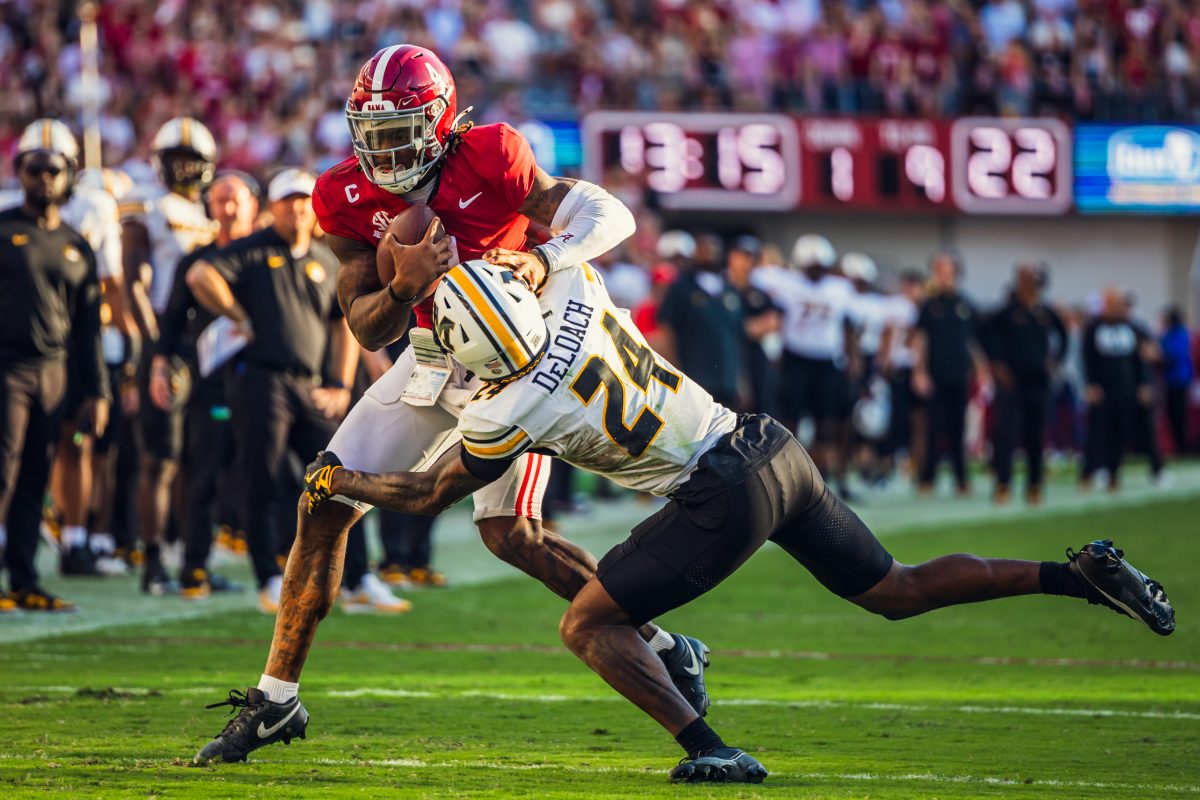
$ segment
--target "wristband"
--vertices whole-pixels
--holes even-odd
[[[415,302],[420,293],[419,291],[410,298],[405,299],[398,296],[395,292],[390,281],[387,287],[387,291],[392,300],[396,303],[402,305],[410,305]]]
[[[342,381],[336,380],[323,381],[323,388],[340,389],[345,389],[346,387]]]

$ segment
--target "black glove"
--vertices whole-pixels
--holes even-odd
[[[337,456],[329,451],[320,451],[313,462],[306,467],[304,476],[307,501],[307,511],[310,515],[333,494],[331,487],[333,474],[343,466]]]

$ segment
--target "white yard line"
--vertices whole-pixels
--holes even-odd
[[[713,702],[714,707],[734,706],[829,710],[897,711],[907,713],[957,713],[977,715],[1023,715],[1092,718],[1143,719],[1175,721],[1200,721],[1200,712],[1141,709],[1086,708],[1034,706],[949,705],[860,701],[764,699],[760,698],[716,698]],[[503,702],[550,704],[573,702],[625,702],[618,695],[569,695],[534,693],[495,692],[479,690],[447,691],[432,691],[365,687],[346,690],[330,690],[314,694],[319,697],[344,698],[417,699],[479,699]],[[185,687],[160,690],[137,687],[110,687],[113,692],[135,698],[148,696],[153,692],[172,695],[218,695],[225,691],[210,687]],[[80,691],[80,687],[58,685],[34,687],[9,687],[10,692],[27,691],[31,693],[74,694]]]
[[[931,773],[904,773],[900,774],[772,771],[767,783],[784,778],[820,781],[846,781],[883,784],[896,783],[921,783],[1018,787],[1025,786],[1156,793],[1161,792],[1200,794],[1200,785],[1128,783],[1002,777],[979,775],[950,775]],[[299,766],[310,764],[339,767],[391,768],[406,769],[481,769],[505,771],[537,771],[590,774],[656,775],[667,770],[656,767],[617,767],[555,763],[517,763],[469,760],[455,761],[429,761],[417,758],[359,759],[317,758],[313,759],[283,760],[254,758],[253,763]],[[0,760],[49,761],[70,764],[70,759],[39,753],[0,753]],[[103,759],[102,764],[90,764],[99,768],[117,765],[131,765],[159,769],[162,764],[152,764],[140,759]]]

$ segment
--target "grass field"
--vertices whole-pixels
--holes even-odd
[[[536,582],[504,572],[414,596],[418,610],[400,619],[330,616],[305,671],[302,694],[312,715],[308,740],[259,750],[249,763],[197,769],[186,766],[193,753],[225,724],[221,712],[201,708],[258,679],[273,621],[245,607],[248,598],[187,609],[187,618],[114,616],[119,628],[99,619],[49,635],[19,631],[0,650],[0,797],[478,797],[1169,798],[1200,795],[1200,591],[1197,495],[1184,492],[1142,505],[1062,502],[1058,512],[993,514],[980,502],[969,515],[947,500],[943,517],[899,524],[916,506],[879,504],[865,513],[900,560],[913,561],[954,550],[1048,560],[1101,534],[1114,537],[1135,564],[1165,583],[1178,610],[1178,631],[1165,640],[1127,619],[1076,600],[1035,597],[950,609],[898,624],[875,618],[829,595],[781,552],[769,547],[720,589],[664,620],[668,627],[701,637],[715,650],[708,683],[715,701],[708,720],[729,741],[757,755],[773,774],[762,786],[671,786],[664,773],[682,755],[670,737],[615,695],[559,645],[555,631],[562,605]]]

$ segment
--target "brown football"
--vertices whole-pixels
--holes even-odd
[[[394,235],[398,243],[408,245],[415,244],[422,239],[428,226],[436,215],[427,205],[422,204],[411,206],[392,219],[378,245],[376,253],[377,272],[382,285],[386,286],[395,276],[395,266],[391,252],[385,243],[388,234]],[[444,228],[440,224],[435,235],[435,242],[446,235]]]

